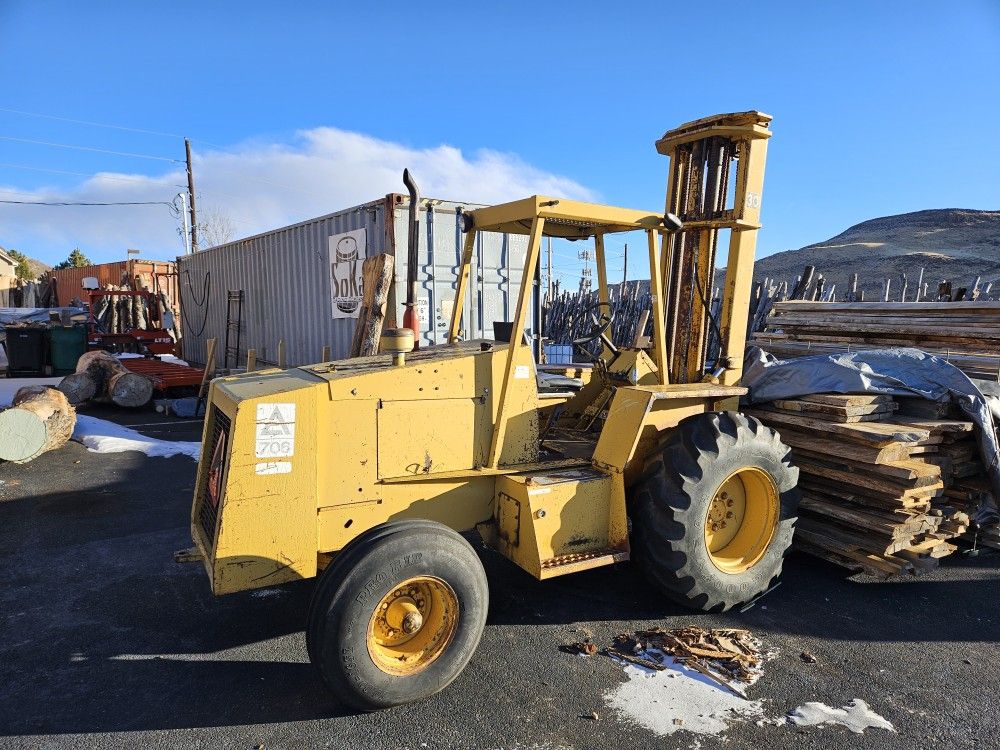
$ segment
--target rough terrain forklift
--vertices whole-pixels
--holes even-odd
[[[310,658],[335,696],[356,709],[373,710],[424,698],[444,688],[462,671],[478,645],[487,616],[487,580],[480,559],[461,533],[478,531],[485,543],[540,580],[636,558],[662,593],[691,608],[718,611],[747,601],[769,588],[791,543],[797,503],[797,475],[777,434],[737,411],[748,306],[770,117],[756,111],[704,118],[668,132],[655,145],[671,159],[665,211],[640,211],[540,196],[466,212],[464,250],[447,343],[414,351],[406,328],[386,332],[380,355],[214,379],[192,511],[192,533],[216,595],[318,576],[305,628]],[[593,329],[575,343],[599,349],[591,381],[539,427],[539,396],[531,347],[517,332],[509,342],[461,339],[463,302],[477,237],[487,231],[528,235],[528,245],[512,331],[525,331],[541,240],[546,236],[594,242],[600,298],[590,312]],[[604,246],[607,234],[633,231],[646,234],[652,302],[649,351],[613,342]],[[729,233],[727,267],[719,315],[710,312],[719,233]],[[708,338],[715,337],[721,354],[706,362]]]

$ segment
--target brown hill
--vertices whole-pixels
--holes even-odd
[[[994,281],[993,296],[1000,296],[1000,211],[985,211],[965,209],[932,209],[874,219],[857,224],[831,239],[795,250],[784,251],[759,259],[755,266],[755,278],[789,282],[791,287],[806,265],[812,265],[826,278],[826,286],[836,283],[838,300],[842,298],[852,273],[859,273],[859,289],[864,291],[866,300],[881,299],[885,277],[892,278],[890,298],[898,300],[903,273],[907,277],[909,288],[907,298],[911,300],[920,269],[924,269],[924,280],[933,292],[941,280],[951,280],[955,286],[972,286],[977,276],[982,276],[981,288]]]

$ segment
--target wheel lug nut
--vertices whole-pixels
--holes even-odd
[[[734,514],[730,511],[726,513],[726,518],[729,519],[733,518],[734,516]]]
[[[726,504],[727,507],[731,507],[734,505],[734,501],[731,499],[729,499]]]

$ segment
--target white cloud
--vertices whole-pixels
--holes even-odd
[[[577,182],[530,165],[515,155],[482,148],[470,156],[449,145],[418,149],[352,132],[323,127],[299,132],[291,142],[250,141],[228,148],[196,149],[195,170],[200,207],[219,210],[232,218],[238,238],[360,204],[391,192],[405,192],[401,177],[404,166],[412,169],[424,196],[481,203],[496,203],[538,193],[588,200],[597,199],[593,192]],[[146,258],[168,258],[180,253],[179,222],[165,206],[111,207],[44,207],[0,205],[0,246],[14,247],[49,263],[59,261],[76,245],[96,261],[125,258],[125,248],[139,248]],[[158,175],[101,173],[70,187],[21,191],[17,185],[0,185],[0,198],[11,200],[107,202],[130,201],[171,201],[187,182],[182,168]]]

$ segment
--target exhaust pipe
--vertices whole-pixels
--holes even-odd
[[[408,169],[404,169],[403,181],[409,193],[409,213],[407,267],[407,290],[402,327],[410,329],[414,335],[414,350],[419,349],[420,328],[416,305],[417,274],[419,238],[419,221],[418,216],[420,196],[418,187]]]

